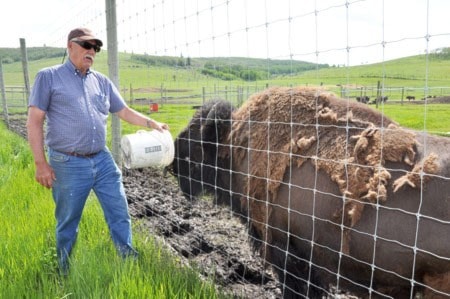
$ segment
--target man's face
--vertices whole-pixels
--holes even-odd
[[[84,74],[93,64],[95,59],[96,54],[95,47],[97,45],[95,40],[83,41],[72,40],[68,42],[69,55],[70,59],[75,66],[79,70]],[[89,48],[91,49],[86,49]]]

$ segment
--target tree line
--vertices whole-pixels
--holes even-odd
[[[28,47],[27,52],[28,60],[32,61],[37,60],[48,58],[63,57],[65,52],[65,48],[50,47]],[[0,58],[3,64],[9,64],[21,61],[22,59],[20,48],[0,48]]]

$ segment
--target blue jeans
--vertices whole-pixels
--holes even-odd
[[[84,206],[92,189],[94,191],[100,203],[114,244],[122,257],[136,256],[137,252],[132,247],[131,219],[128,210],[128,206],[122,180],[122,173],[115,163],[109,150],[105,148],[95,156],[88,158],[76,157],[48,149],[49,162],[55,173],[56,177],[52,189],[53,198],[56,204],[55,215],[57,221],[56,230],[56,246],[59,266],[63,271],[68,270],[70,254],[77,238],[78,228]]]

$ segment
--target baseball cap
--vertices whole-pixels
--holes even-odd
[[[70,41],[74,39],[81,41],[95,40],[96,42],[99,46],[103,46],[103,42],[97,37],[95,35],[90,29],[86,28],[83,28],[79,27],[81,28],[76,28],[71,31],[70,32],[68,36],[68,41]]]

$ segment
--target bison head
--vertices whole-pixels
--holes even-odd
[[[206,103],[200,108],[196,112],[188,125],[178,136],[174,142],[175,152],[175,156],[174,160],[168,169],[173,175],[177,177],[180,188],[186,197],[191,198],[195,197],[204,193],[213,193],[218,201],[223,198],[220,194],[229,192],[224,192],[229,184],[230,171],[229,146],[225,143],[231,129],[231,115],[234,108],[230,103],[222,100],[214,100]]]

